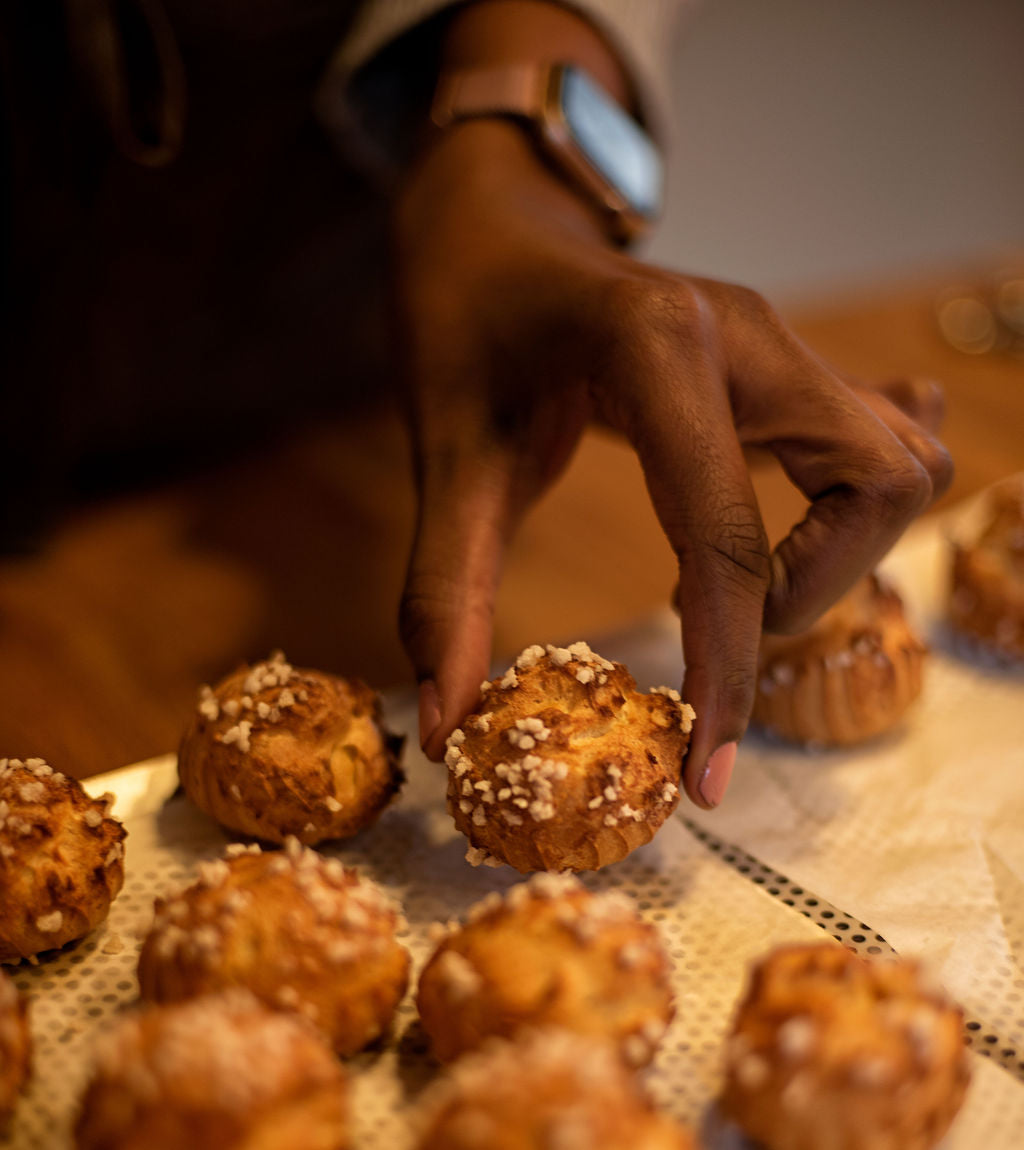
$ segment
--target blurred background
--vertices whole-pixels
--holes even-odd
[[[1024,0],[702,0],[680,37],[675,56],[676,119],[671,140],[670,209],[649,253],[662,264],[749,284],[778,304],[808,305],[836,288],[844,291],[922,271],[1000,258],[1010,245],[1024,246]]]
[[[1015,279],[1016,336],[996,328],[986,284],[1007,260],[1024,270],[1024,0],[702,0],[675,47],[675,97],[668,216],[649,245],[649,258],[669,267],[748,284],[771,300],[806,344],[842,370],[874,380],[926,375],[946,384],[949,411],[944,434],[958,466],[948,506],[1024,466],[1024,272]],[[279,646],[298,664],[358,674],[377,687],[408,689],[411,671],[396,636],[396,611],[414,515],[406,439],[397,419],[367,416],[329,423],[195,477],[86,508],[34,555],[0,563],[0,752],[40,755],[77,775],[91,774],[172,749],[200,684]],[[525,521],[507,558],[496,617],[495,652],[499,661],[536,641],[592,640],[651,619],[667,603],[676,578],[675,561],[656,522],[635,457],[626,443],[592,432],[560,482]],[[753,478],[767,528],[776,539],[802,514],[803,505],[780,471],[760,459]],[[966,347],[954,347],[938,321],[952,287],[964,306],[952,310]],[[303,383],[303,368],[289,364],[288,387]]]

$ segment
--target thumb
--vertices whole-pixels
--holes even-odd
[[[508,529],[508,486],[494,469],[467,462],[442,476],[427,474],[421,487],[419,517],[400,608],[400,632],[420,686],[420,742],[428,757],[438,761],[444,754],[445,739],[479,700],[480,686],[489,670],[495,600]]]

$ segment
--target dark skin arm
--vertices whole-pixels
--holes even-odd
[[[494,605],[504,551],[519,520],[565,468],[587,423],[596,419],[620,431],[637,451],[657,515],[678,560],[677,604],[685,637],[686,675],[682,691],[699,716],[682,778],[686,794],[701,807],[721,802],[752,706],[760,629],[795,631],[808,625],[885,554],[911,520],[949,485],[950,457],[918,417],[935,410],[934,390],[904,383],[887,395],[841,375],[798,342],[760,296],[746,288],[671,272],[639,262],[610,243],[596,209],[543,163],[521,126],[490,118],[455,125],[433,140],[407,175],[394,217],[397,295],[407,369],[420,495],[419,518],[400,615],[404,640],[421,685],[421,739],[428,756],[441,758],[445,738],[475,704],[489,665]],[[588,22],[568,10],[536,0],[490,0],[462,9],[447,31],[444,65],[462,67],[538,58],[580,63],[628,107],[630,86],[613,52]],[[742,450],[756,445],[773,453],[810,502],[807,516],[773,550],[769,547]]]

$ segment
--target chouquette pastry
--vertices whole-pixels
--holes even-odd
[[[513,1041],[492,1040],[480,1050],[459,1060],[427,1090],[415,1118],[417,1150],[625,1150],[695,1150],[695,1143],[685,1130],[654,1110],[635,1077],[606,1045],[564,1030],[532,1031]]]
[[[534,645],[524,650],[505,674],[481,685],[481,704],[447,740],[448,810],[471,844],[466,858],[475,865],[507,863],[521,872],[595,869],[618,861],[649,840],[678,805],[682,766],[695,713],[672,688],[641,692],[625,667],[595,654],[584,641],[564,647]]]
[[[410,957],[395,935],[402,922],[398,909],[377,886],[334,859],[327,859],[291,838],[283,851],[262,852],[257,846],[230,845],[225,857],[199,865],[199,880],[178,894],[157,900],[153,926],[143,943],[138,968],[141,998],[158,1003],[173,1002],[232,987],[244,987],[271,1008],[301,1014],[323,1031],[337,1053],[350,1056],[384,1034],[407,987]]]
[[[941,1140],[961,1105],[970,1078],[960,1011],[937,990],[925,986],[915,963],[892,960],[866,961],[839,945],[824,943],[784,947],[768,955],[755,967],[728,1040],[722,1110],[765,1150],[928,1150]]]
[[[373,822],[396,794],[405,778],[397,760],[403,740],[385,731],[379,695],[361,681],[293,667],[279,651],[263,662],[239,668],[215,686],[201,688],[197,707],[180,744],[178,770],[184,792],[197,806],[231,831],[279,844],[292,835],[307,845],[352,836]]]
[[[540,873],[510,889],[504,898],[494,891],[470,910],[466,923],[447,932],[439,926],[437,946],[420,975],[416,1005],[435,1057],[447,1063],[491,1037],[510,1037],[530,1027],[564,1028],[613,1045],[625,1063],[636,1067],[650,1062],[674,1013],[670,961],[653,926],[640,919],[630,899],[617,892],[592,894],[574,876]]]
[[[0,969],[0,1137],[1,1139],[13,1113],[17,1100],[29,1076],[31,1060],[31,1040],[26,1002],[18,993],[12,980]]]
[[[111,796],[93,800],[77,780],[56,771],[41,758],[0,758],[0,953],[1,963],[15,963],[84,937],[107,918],[112,902],[123,886],[125,827],[109,813]]]
[[[853,745],[893,729],[920,693],[927,648],[906,618],[898,591],[874,573],[861,580],[807,631],[794,635],[763,635],[759,653],[758,679],[751,724],[789,741],[823,747]]]
[[[347,1075],[322,1037],[301,1018],[273,1012],[243,991],[237,990],[169,1006],[150,1006],[123,1018],[96,1042],[93,1074],[83,1097],[75,1130],[76,1150],[274,1150],[292,1146],[304,1150],[346,1150],[350,1145]]]
[[[954,628],[976,640],[993,653],[1009,660],[1024,660],[1024,473],[993,488],[989,494],[984,525],[972,543],[954,543],[953,550],[949,621]]]

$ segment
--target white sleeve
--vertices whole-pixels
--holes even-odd
[[[692,5],[689,0],[556,0],[590,20],[618,52],[645,102],[655,105],[656,114],[662,109],[668,87],[670,53],[681,13]],[[335,56],[331,69],[340,78],[353,74],[386,45],[414,27],[445,9],[457,6],[452,0],[386,0],[361,5],[349,34]]]
[[[420,100],[427,94],[416,86],[432,80],[436,66],[429,28],[443,29],[445,15],[459,5],[451,0],[371,0],[362,4],[347,35],[327,69],[316,100],[319,117],[343,149],[362,153],[361,160],[380,161],[402,149],[394,120],[404,92],[410,101],[418,90]],[[619,55],[634,84],[646,120],[657,130],[669,117],[671,52],[681,16],[696,0],[572,0],[563,4],[590,20]],[[426,33],[415,51],[402,54],[399,45],[413,29],[423,29]],[[378,74],[364,83],[364,78],[373,71]],[[421,66],[425,75],[414,75]]]

